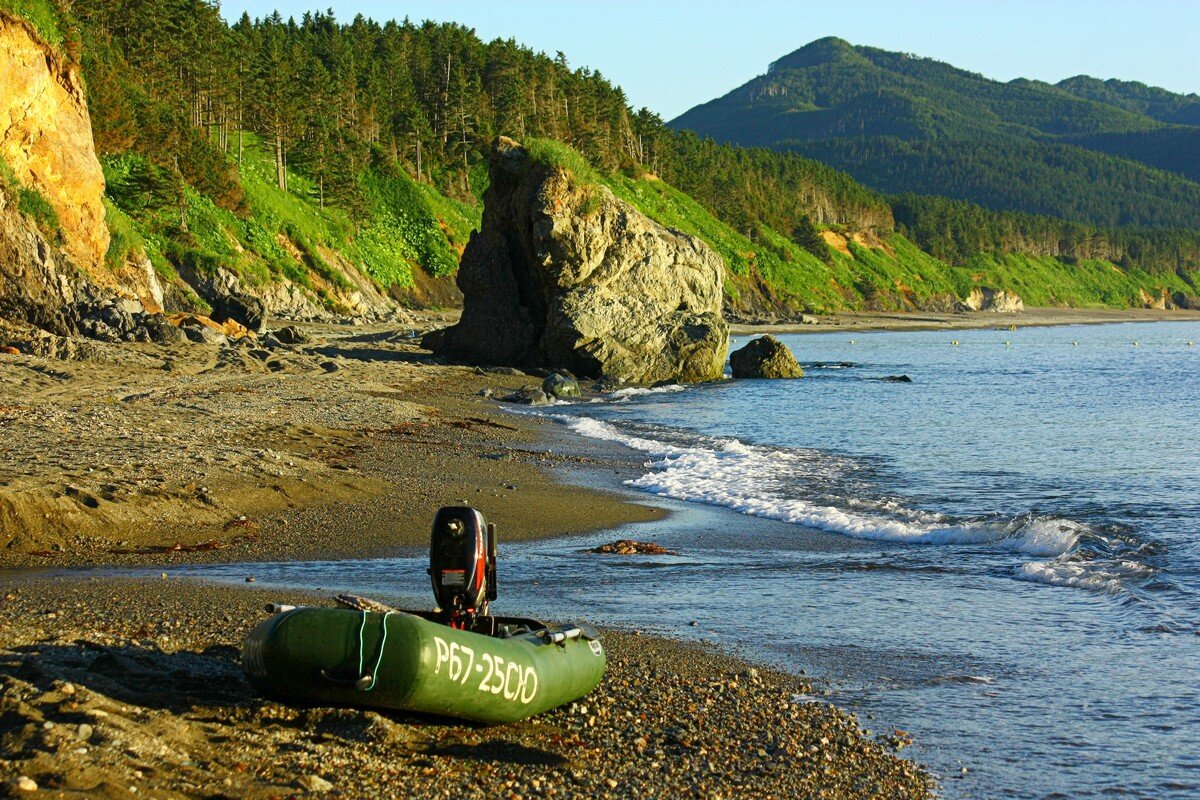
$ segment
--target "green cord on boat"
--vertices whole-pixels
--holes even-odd
[[[389,611],[384,613],[381,625],[381,638],[378,650],[378,654],[374,667],[369,675],[371,682],[361,691],[370,691],[374,688],[379,669],[382,663],[387,637],[387,618],[395,612]],[[365,651],[364,632],[369,612],[364,610],[362,613],[362,617],[358,634],[359,644],[359,654],[358,673],[360,677],[364,677],[363,664]]]

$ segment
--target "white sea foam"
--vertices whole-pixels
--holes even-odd
[[[1141,563],[1124,559],[1099,561],[1075,561],[1063,559],[1024,563],[1017,567],[1014,573],[1018,579],[1055,586],[1065,586],[1114,593],[1119,592],[1128,582],[1147,578],[1154,573],[1153,568]]]
[[[834,458],[809,451],[786,451],[746,444],[735,439],[712,439],[703,446],[677,445],[628,433],[602,420],[559,415],[559,419],[584,436],[620,443],[650,455],[649,473],[627,482],[631,486],[665,497],[726,507],[750,515],[784,521],[859,539],[942,545],[976,545],[1045,557],[1061,555],[1072,549],[1087,527],[1068,520],[1034,517],[1013,520],[953,521],[940,515],[902,507],[893,501],[879,501],[850,497],[837,504],[784,495],[780,490],[801,474],[813,478]]]
[[[995,678],[987,675],[954,674],[950,675],[940,676],[934,679],[933,683],[948,683],[969,684],[990,685],[995,682]]]
[[[824,698],[818,696],[801,693],[791,695],[791,702],[798,705],[817,704],[827,702]]]
[[[609,396],[616,401],[626,401],[633,397],[656,394],[679,392],[685,390],[686,386],[675,384],[653,387],[629,387],[613,391]]]
[[[1121,589],[1121,576],[1115,572],[1100,569],[1088,564],[1054,560],[1031,562],[1019,565],[1014,572],[1015,577],[1021,580],[1055,586],[1063,586],[1115,593]]]

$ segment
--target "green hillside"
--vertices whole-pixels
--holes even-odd
[[[791,149],[839,168],[880,191],[937,194],[968,200],[992,208],[1045,214],[1105,226],[1122,225],[1192,227],[1200,217],[1200,184],[1196,180],[1194,128],[1179,125],[1192,120],[1196,97],[1175,95],[1138,84],[1072,79],[1057,86],[1022,80],[1003,83],[929,59],[851,44],[831,38],[816,41],[774,62],[766,74],[673,120],[671,126],[734,144]]]
[[[81,51],[96,142],[107,179],[113,269],[145,254],[169,289],[168,306],[204,309],[204,276],[225,268],[253,288],[288,282],[339,313],[364,281],[406,304],[455,303],[452,281],[459,255],[480,219],[490,143],[500,133],[521,139],[540,157],[608,188],[661,223],[705,239],[728,263],[727,296],[731,310],[749,314],[852,309],[950,308],[976,285],[1015,290],[1033,302],[1136,306],[1162,296],[1194,297],[1195,235],[1178,231],[1175,250],[1082,226],[1072,241],[1108,236],[1115,244],[1100,254],[1066,246],[1047,256],[1029,237],[1058,235],[1044,224],[1011,237],[1003,217],[988,240],[963,247],[965,226],[982,208],[889,199],[834,168],[794,153],[724,145],[670,128],[651,111],[630,109],[621,90],[594,70],[572,68],[563,53],[553,58],[505,40],[484,43],[467,27],[451,24],[335,20],[331,13],[224,23],[215,7],[202,0],[104,0],[53,9],[47,0],[0,0],[53,11],[48,21]],[[1137,115],[1122,111],[1109,118],[1082,100],[1081,109],[1104,123],[1075,125],[1072,132],[1123,133],[1136,128]],[[960,124],[927,102],[926,117],[938,125]],[[936,231],[920,220],[941,220]]]
[[[508,41],[481,42],[468,28],[447,24],[338,22],[329,14],[307,14],[299,21],[274,16],[226,25],[212,5],[196,0],[164,5],[148,0],[100,0],[74,9],[68,23],[79,30],[96,142],[108,172],[116,242],[110,260],[115,266],[143,251],[186,296],[190,277],[225,267],[253,286],[284,279],[314,292],[327,306],[336,307],[348,275],[363,274],[404,303],[453,302],[451,279],[460,252],[480,216],[488,146],[498,133],[567,144],[625,195],[669,187],[675,206],[689,205],[694,229],[718,247],[732,265],[731,291],[751,305],[834,308],[856,300],[852,289],[845,298],[826,281],[813,289],[793,276],[796,259],[809,266],[829,258],[821,241],[808,242],[821,258],[791,243],[795,258],[781,258],[770,243],[820,226],[887,237],[894,226],[887,200],[830,167],[796,155],[723,147],[669,130],[655,114],[628,108],[622,92],[592,70],[571,68],[562,53],[553,59]],[[686,227],[666,203],[655,211]]]
[[[933,213],[919,213],[913,207],[927,198],[899,198],[895,204],[901,229],[920,240],[924,249],[899,232],[872,239],[850,236],[836,226],[823,228],[820,246],[803,246],[794,233],[789,236],[762,224],[756,228],[753,241],[716,217],[693,198],[655,177],[600,173],[567,146],[542,139],[527,143],[534,159],[570,170],[580,181],[605,185],[616,195],[663,225],[703,238],[728,264],[727,298],[735,308],[752,309],[765,286],[769,297],[789,309],[825,313],[849,309],[895,310],[948,309],[977,286],[1012,290],[1033,306],[1114,307],[1139,306],[1165,298],[1194,305],[1200,283],[1200,238],[1184,234],[1160,251],[1152,251],[1154,240],[1121,233],[1099,242],[1096,229],[1045,218],[1023,218],[987,211],[967,203],[929,198],[942,203],[942,231],[959,221],[966,223],[949,235],[952,241],[978,229],[978,240],[961,252],[938,240],[931,230],[905,226],[910,216],[932,219]],[[1050,234],[1081,239],[1075,249],[1052,255],[1022,253],[1017,237]],[[1151,270],[1130,265],[1133,251],[1166,268]],[[1181,257],[1194,266],[1190,274],[1177,274],[1172,268]],[[1085,259],[1076,256],[1084,238],[1093,248]],[[944,259],[929,255],[941,249]]]
[[[780,142],[782,146],[794,147],[811,157],[847,169],[863,182],[885,193],[913,192],[964,199],[992,209],[1018,211],[1052,216],[1101,226],[1196,227],[1200,218],[1200,185],[1181,176],[1121,157],[1111,157],[1073,145],[1012,139],[975,139],[949,142],[937,140],[908,140],[894,135],[869,138],[838,138],[807,142]],[[1195,161],[1195,156],[1171,154],[1169,158]],[[1129,134],[1117,134],[1115,141],[1127,143]]]
[[[60,14],[57,6],[53,0],[0,0],[0,10],[5,11],[25,21],[36,30],[47,44],[57,48],[64,44],[65,39],[63,27],[60,23]]]
[[[337,307],[334,289],[352,289],[344,273],[350,268],[371,277],[382,290],[412,290],[415,269],[437,277],[451,276],[471,230],[478,225],[478,211],[413,181],[408,175],[375,165],[358,176],[366,206],[353,216],[343,209],[314,202],[315,184],[303,173],[289,173],[287,191],[276,186],[271,155],[256,136],[247,134],[243,143],[243,156],[237,184],[244,208],[231,211],[136,153],[103,157],[109,202],[109,224],[113,235],[107,261],[116,268],[138,249],[145,250],[163,280],[177,281],[180,271],[204,274],[223,266],[254,286],[282,278],[311,290],[330,307]]]

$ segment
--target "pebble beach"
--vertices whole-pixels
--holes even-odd
[[[56,363],[26,355],[1,364],[10,462],[3,481],[9,508],[68,509],[77,525],[9,525],[0,565],[0,790],[12,796],[105,797],[842,797],[930,797],[933,781],[920,766],[897,755],[909,739],[903,731],[870,731],[853,716],[825,702],[809,680],[748,663],[713,647],[625,630],[604,631],[610,666],[599,688],[581,700],[518,724],[491,727],[366,709],[293,707],[262,699],[245,680],[238,661],[241,641],[270,601],[328,605],[332,598],[171,579],[132,579],[104,573],[103,567],[386,555],[426,543],[429,519],[438,506],[465,500],[484,509],[506,539],[557,536],[663,517],[662,510],[610,489],[635,467],[624,454],[572,441],[535,420],[505,414],[486,395],[541,382],[535,377],[439,364],[400,331],[313,329],[310,342],[262,355],[192,348],[185,354],[115,346],[89,359]],[[22,425],[22,420],[82,417],[105,423],[71,429],[72,457],[44,449],[45,424]],[[115,451],[150,430],[156,443],[121,468]],[[208,431],[180,422],[183,407],[205,409]],[[271,452],[261,455],[264,415],[271,419]],[[201,432],[224,449],[196,447]]]
[[[518,724],[491,727],[352,708],[298,708],[260,699],[243,679],[238,662],[240,642],[248,627],[265,616],[264,603],[279,596],[255,589],[216,587],[178,581],[72,579],[8,581],[0,619],[6,638],[0,651],[1,768],[10,796],[91,797],[284,797],[310,795],[338,797],[747,797],[912,798],[929,796],[929,780],[919,767],[894,755],[905,742],[903,732],[866,733],[853,716],[809,697],[814,687],[800,678],[753,666],[707,647],[627,632],[605,631],[610,667],[599,689],[577,702]],[[327,598],[294,596],[289,600],[327,605]],[[36,795],[22,790],[35,782]]]

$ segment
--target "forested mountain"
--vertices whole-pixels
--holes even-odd
[[[1139,82],[1123,81],[1115,79],[1101,80],[1085,75],[1065,79],[1054,85],[1058,89],[1076,96],[1148,116],[1161,122],[1188,125],[1200,125],[1200,96],[1194,93],[1184,94],[1174,93],[1158,87],[1152,87]]]
[[[898,230],[932,255],[952,263],[961,264],[980,253],[1017,253],[1034,256],[1046,256],[1072,261],[1103,260],[1123,268],[1139,268],[1154,272],[1175,271],[1180,265],[1200,264],[1200,236],[1195,231],[1127,228],[1104,229],[1051,217],[1020,212],[996,212],[965,201],[911,193],[892,197],[892,206]]]
[[[670,124],[725,142],[797,151],[843,169],[879,191],[936,194],[969,200],[991,208],[1046,214],[1103,226],[1193,227],[1200,218],[1200,196],[1195,151],[1197,128],[1188,125],[1198,108],[1196,96],[1181,96],[1137,84],[1074,78],[1056,86],[1023,80],[1001,83],[933,60],[866,47],[856,47],[836,38],[821,39],[774,62],[766,73],[730,93],[686,112]]]
[[[182,288],[173,301],[203,307],[203,297],[185,296],[196,279],[227,269],[252,285],[287,280],[335,310],[353,290],[359,272],[404,303],[446,305],[458,302],[452,280],[464,244],[479,223],[488,149],[495,135],[506,134],[612,190],[659,222],[705,239],[728,263],[727,300],[741,312],[949,307],[977,285],[1017,289],[1031,302],[1122,305],[1194,301],[1200,233],[1130,233],[1084,225],[992,215],[971,204],[908,196],[894,202],[903,217],[898,234],[891,200],[832,167],[787,150],[737,147],[670,128],[651,111],[631,109],[623,92],[594,70],[572,67],[563,52],[549,57],[506,39],[483,43],[468,26],[404,20],[379,23],[359,16],[347,23],[326,12],[225,23],[211,0],[94,0],[65,8],[52,0],[0,0],[0,7],[33,22],[53,45],[82,62],[96,144],[105,171],[111,266],[147,256],[161,278]],[[1044,109],[1026,122],[1067,136],[1152,132],[1163,125],[1136,113],[1071,98],[1079,112],[1064,124]],[[978,109],[944,111],[932,103],[895,93],[855,101],[865,120],[882,97],[921,114],[897,114],[896,147],[913,119],[948,129],[972,125]],[[1139,196],[1142,165],[1109,172],[1128,202],[1188,205],[1191,183],[1179,177]],[[821,61],[820,53],[800,51],[792,62]],[[987,220],[987,235],[971,235],[973,220]],[[836,82],[815,81],[812,93],[834,91]],[[1074,174],[1069,159],[1057,179]],[[922,252],[905,233],[940,256]],[[1026,265],[1035,279],[1017,280]],[[963,72],[956,81],[982,81]],[[1056,144],[1068,154],[1087,151]]]
[[[780,217],[808,214],[819,222],[853,224],[874,208],[872,223],[891,227],[885,202],[844,175],[807,159],[708,147],[668,130],[654,113],[629,109],[624,93],[595,70],[571,68],[561,51],[553,59],[505,39],[484,44],[468,27],[452,24],[371,21],[360,16],[347,26],[328,14],[307,14],[299,21],[274,16],[224,25],[214,4],[199,0],[97,0],[74,11],[83,24],[85,65],[92,89],[98,148],[103,152],[139,151],[149,156],[180,156],[180,169],[194,182],[214,179],[204,152],[217,151],[239,164],[246,130],[260,136],[272,151],[278,187],[287,189],[286,166],[294,166],[316,181],[325,198],[353,206],[362,200],[356,178],[368,164],[384,161],[464,202],[481,196],[485,176],[481,154],[496,134],[550,138],[572,145],[602,170],[644,168],[689,189],[710,186],[708,194],[727,193],[731,182],[756,187],[746,204]]]

